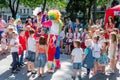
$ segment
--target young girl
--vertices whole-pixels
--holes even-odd
[[[94,69],[94,59],[92,55],[92,48],[91,50],[92,40],[91,39],[87,39],[85,42],[85,45],[86,47],[84,51],[83,58],[83,68],[84,66],[87,70],[87,76],[89,76],[90,71],[93,67]]]
[[[28,71],[26,72],[32,72],[32,74],[36,74],[36,71],[34,69],[34,65],[36,53],[36,40],[34,38],[34,31],[32,30],[30,30],[30,37],[28,39],[28,61],[27,65],[28,67]]]
[[[73,35],[71,27],[70,29],[69,27],[68,32],[66,35],[67,40],[66,41],[66,53],[69,54],[70,54],[71,50],[72,41]]]
[[[7,47],[7,43],[6,39],[7,41],[6,34],[4,33],[2,33],[1,45],[2,51],[2,55],[6,54]]]
[[[63,51],[64,41],[63,41],[65,37],[65,32],[63,27],[62,30],[60,33],[60,44],[61,50],[60,50],[62,54]]]
[[[38,77],[41,77],[39,76],[44,77],[44,69],[47,59],[47,51],[46,53],[47,49],[46,42],[46,38],[42,36],[41,36],[39,40],[39,44],[37,48],[39,49],[37,49],[38,51]],[[40,71],[41,71],[41,72],[40,73]]]
[[[99,37],[100,36],[95,36],[93,39],[92,52],[93,50],[93,57],[95,58],[94,61],[94,73],[96,73],[99,67],[98,64],[98,59],[100,58],[101,48],[99,44],[98,45]]]
[[[101,69],[102,73],[106,74],[105,73],[105,67],[108,63],[107,51],[108,49],[108,43],[104,41],[102,44],[102,48],[101,55],[98,61],[99,63],[99,65]]]
[[[117,54],[116,50],[117,52],[117,39],[116,34],[112,32],[110,35],[110,39],[109,43],[110,43],[108,51],[108,56],[110,60],[110,70],[109,68],[108,73],[114,73],[115,68],[116,66]]]
[[[72,76],[73,80],[75,80],[76,74],[77,76],[77,71],[79,71],[79,78],[81,78],[81,69],[82,57],[83,51],[81,47],[80,49],[80,41],[76,41],[78,40],[74,41],[74,49],[72,51],[71,56],[72,54],[71,60],[73,63],[74,74],[73,78]]]

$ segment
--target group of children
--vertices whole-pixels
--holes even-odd
[[[25,28],[21,28],[17,31],[14,26],[11,25],[6,28],[6,29],[7,30],[2,33],[1,45],[2,49],[2,55],[6,54],[6,50],[9,50],[10,54],[11,52],[12,58],[13,60],[11,64],[12,68],[12,73],[16,73],[25,65],[24,62],[24,55],[26,55],[27,63],[27,70],[28,74],[30,71],[32,74],[36,74],[36,72],[34,68],[35,59],[37,58],[38,68],[38,76],[44,77],[44,68],[46,64],[47,60],[47,35],[44,34],[44,30],[42,28],[39,34],[39,37],[37,34],[34,29],[29,26],[25,26]],[[18,32],[19,30],[19,34]]]
[[[102,72],[103,74],[108,73],[115,73],[116,65],[119,60],[120,62],[120,36],[118,30],[119,29],[114,28],[112,32],[109,35],[109,39],[106,39],[105,36],[105,30],[104,30],[100,28],[93,27],[93,28],[90,29],[92,30],[84,29],[84,32],[82,32],[82,36],[81,37],[83,38],[80,38],[79,34],[81,33],[78,34],[79,38],[76,38],[75,40],[75,32],[74,35],[72,39],[74,41],[70,44],[73,44],[74,48],[71,53],[71,61],[73,62],[73,66],[74,72],[73,79],[75,80],[75,78],[78,70],[79,72],[79,78],[81,78],[81,69],[82,67],[86,68],[87,72],[86,74],[88,77],[91,71],[94,76],[97,72]],[[108,66],[109,64],[109,67],[106,71],[106,66]],[[71,33],[72,35],[72,33],[69,29],[69,33]],[[76,27],[76,30],[74,31],[77,32],[78,32]],[[68,39],[70,39],[69,37]],[[93,37],[90,37],[91,36]]]

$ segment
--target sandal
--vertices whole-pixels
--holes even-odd
[[[45,77],[45,75],[43,74],[41,74],[41,77]]]
[[[36,74],[38,72],[35,71],[33,72],[32,73],[32,74]]]
[[[38,77],[41,77],[41,74],[38,74]]]
[[[27,70],[27,73],[32,72],[29,70]]]

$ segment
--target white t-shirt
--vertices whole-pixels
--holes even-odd
[[[98,58],[100,57],[101,49],[100,45],[95,43],[92,44],[93,57]]]
[[[80,33],[78,32],[77,34],[75,31],[74,36],[74,40],[77,40],[75,39],[80,40]]]
[[[31,52],[36,52],[36,41],[33,37],[29,37],[28,40],[28,50],[33,51]]]
[[[65,37],[65,33],[66,32],[62,31],[60,33],[60,39],[64,39]]]
[[[66,36],[67,40],[69,38],[68,42],[72,42],[73,36],[73,34],[71,33],[67,33]]]
[[[76,63],[81,63],[82,61],[82,56],[83,52],[82,48],[75,48],[74,50],[73,48],[71,55],[75,57],[74,58],[73,62]]]
[[[19,47],[18,46],[14,46],[19,44],[19,40],[17,39],[12,38],[10,41],[10,45],[15,45],[13,46],[15,47],[11,47],[11,52],[18,52],[19,51]]]
[[[1,47],[5,49],[7,48],[7,42],[5,38],[2,38],[1,41]]]
[[[55,21],[52,21],[52,25],[50,29],[50,34],[60,35],[59,34],[59,24],[54,22]]]

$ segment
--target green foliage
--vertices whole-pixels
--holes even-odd
[[[44,0],[20,0],[20,3],[24,5],[24,6],[28,6],[32,8],[39,7],[42,3],[43,5]]]
[[[8,2],[7,4],[6,0],[0,0],[0,8],[7,7],[8,7]]]
[[[46,0],[46,2],[47,8],[51,8],[55,6],[60,9],[67,7],[66,6],[66,0]],[[32,8],[39,7],[39,6],[44,4],[44,0],[21,0],[21,4],[26,5],[24,6],[28,6]]]

